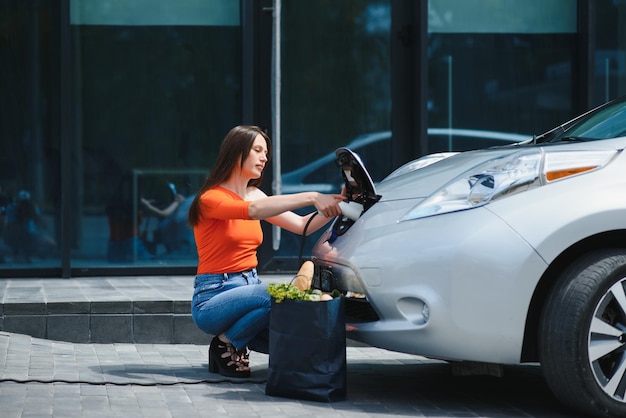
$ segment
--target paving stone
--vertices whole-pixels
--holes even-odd
[[[46,338],[54,340],[62,340],[72,342],[87,343],[91,341],[90,324],[90,319],[88,315],[72,314],[74,315],[47,315]]]
[[[88,314],[91,308],[90,303],[86,301],[82,302],[73,301],[51,302],[48,301],[46,304],[46,310],[47,314]]]
[[[3,330],[11,332],[29,335],[34,337],[45,338],[46,336],[46,317],[43,315],[4,315]]]
[[[138,343],[174,343],[174,324],[173,315],[159,314],[152,314],[150,315],[134,315],[133,320],[133,340]]]
[[[129,314],[99,314],[90,316],[90,338],[92,343],[109,343],[113,342],[126,343],[130,343],[134,341],[133,330],[133,317]]]
[[[128,300],[121,300],[101,301],[97,301],[91,302],[90,307],[90,311],[92,315],[97,314],[131,314],[133,309],[133,303],[130,299]]]

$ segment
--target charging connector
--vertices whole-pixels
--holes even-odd
[[[338,203],[342,211],[342,214],[353,221],[355,221],[359,218],[363,211],[363,205],[354,201],[347,202],[343,201]]]

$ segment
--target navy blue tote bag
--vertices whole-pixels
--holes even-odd
[[[334,402],[346,399],[347,381],[345,314],[345,306],[343,297],[337,297],[329,301],[306,301],[286,299],[279,303],[272,301],[269,331],[269,364],[267,381],[265,391],[267,395],[323,402]]]

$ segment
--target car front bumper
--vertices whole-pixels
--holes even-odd
[[[318,284],[347,292],[348,338],[386,349],[446,360],[460,360],[512,364],[519,363],[528,306],[536,284],[546,268],[546,264],[528,243],[499,218],[483,208],[403,222],[389,221],[398,218],[416,203],[412,201],[377,203],[342,235],[333,239],[328,231],[317,244],[313,252]]]

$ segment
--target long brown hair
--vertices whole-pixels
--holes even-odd
[[[271,156],[271,142],[269,136],[256,126],[236,126],[230,130],[222,142],[214,167],[211,171],[198,191],[189,209],[188,216],[188,222],[192,227],[197,225],[201,214],[199,206],[200,198],[205,191],[214,187],[225,181],[229,178],[237,164],[242,167],[252,148],[254,141],[259,134],[263,136],[267,143],[268,155],[268,162]],[[262,184],[263,178],[263,172],[260,177],[256,179],[252,179],[248,182],[248,186],[258,187]]]

